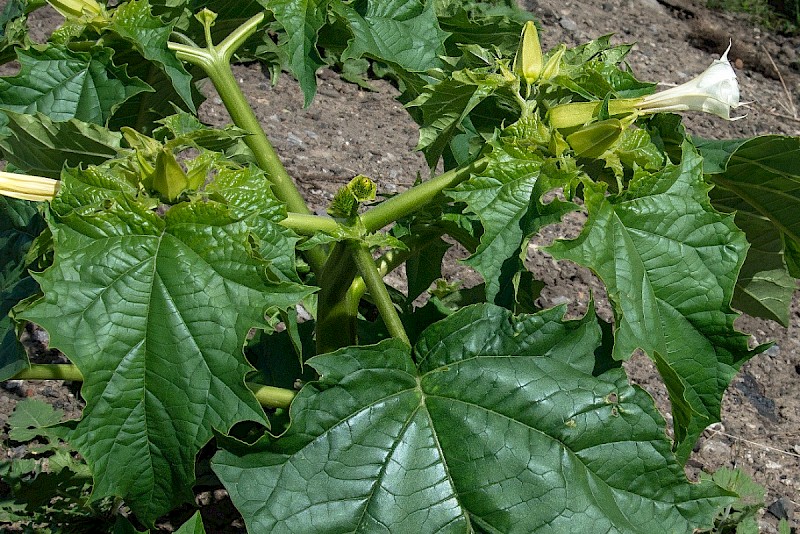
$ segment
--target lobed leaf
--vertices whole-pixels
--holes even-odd
[[[227,206],[214,202],[180,204],[169,209],[163,219],[129,199],[124,181],[114,190],[113,176],[78,172],[79,180],[67,172],[49,220],[55,243],[54,266],[36,277],[46,295],[22,313],[23,318],[41,324],[50,334],[52,346],[60,348],[86,377],[81,392],[86,401],[83,419],[75,425],[67,438],[89,462],[95,481],[93,497],[121,496],[141,520],[148,523],[180,503],[192,498],[195,454],[210,440],[214,428],[226,431],[238,421],[251,420],[267,424],[264,413],[243,379],[252,368],[244,359],[242,349],[249,328],[265,325],[265,310],[290,307],[312,291],[290,283],[272,281],[268,264],[251,249],[249,225],[231,215]]]
[[[74,52],[63,46],[50,45],[42,49],[17,50],[17,58],[20,64],[20,71],[16,76],[0,78],[0,109],[27,114],[42,113],[57,122],[76,119],[86,122],[105,125],[115,110],[126,100],[141,92],[152,91],[151,87],[137,78],[128,77],[125,67],[117,67],[112,61],[113,50],[106,48],[94,48],[89,52]]]
[[[347,348],[309,360],[322,378],[304,387],[291,406],[293,424],[278,440],[263,440],[252,446],[232,441],[212,459],[212,468],[224,483],[251,532],[473,532],[605,532],[661,530],[684,533],[711,523],[717,507],[733,501],[729,494],[710,483],[690,484],[670,451],[662,420],[647,393],[628,384],[623,369],[613,369],[597,377],[591,376],[601,332],[593,316],[570,322],[562,321],[563,308],[515,318],[506,310],[489,305],[467,307],[426,330],[413,350],[395,339],[372,346]]]
[[[719,420],[722,395],[740,366],[756,352],[748,351],[746,336],[733,330],[735,315],[730,309],[733,288],[747,248],[745,237],[735,226],[731,217],[717,213],[706,198],[708,188],[702,178],[702,158],[685,142],[680,166],[668,165],[659,173],[638,172],[623,195],[606,197],[603,185],[586,184],[585,196],[589,218],[581,235],[573,241],[559,241],[547,249],[556,259],[569,259],[589,268],[603,280],[614,309],[616,320],[614,359],[625,360],[639,347],[654,359],[669,391],[675,418],[675,436],[679,459],[686,460],[696,439],[706,426]]]
[[[44,177],[58,178],[64,166],[75,167],[101,163],[116,156],[120,149],[121,135],[96,124],[87,123],[74,119],[64,122],[54,122],[46,116],[38,113],[33,115],[15,113],[10,111],[4,113],[9,121],[6,127],[8,134],[4,137],[0,136],[0,148],[5,159],[23,172]]]
[[[544,127],[532,119],[519,122],[505,131],[500,141],[493,143],[488,165],[484,171],[466,181],[448,195],[455,200],[465,202],[469,211],[479,215],[484,228],[478,249],[464,262],[479,271],[486,282],[486,297],[488,301],[508,306],[515,301],[513,282],[515,275],[525,269],[520,255],[525,254],[530,237],[543,227],[560,221],[563,215],[578,208],[574,204],[555,200],[547,204],[542,202],[541,196],[556,187],[565,187],[577,177],[577,172],[564,161],[544,157],[535,149],[536,143],[548,144],[549,134]]]
[[[333,9],[348,25],[353,35],[341,57],[342,60],[355,59],[365,56],[396,65],[406,71],[420,73],[441,66],[443,61],[438,57],[444,53],[444,42],[449,34],[440,28],[436,14],[433,0],[369,0],[353,4],[346,3],[341,0],[331,0]]]
[[[787,267],[785,253],[790,247],[784,243],[789,242],[795,246],[800,245],[800,175],[797,164],[800,153],[800,137],[764,136],[748,140],[704,141],[697,144],[705,159],[704,170],[716,187],[711,194],[712,203],[718,209],[728,212],[736,211],[736,223],[747,235],[752,245],[737,283],[734,305],[742,311],[756,316],[777,320],[786,326],[795,283]]]
[[[317,35],[326,22],[329,0],[261,0],[261,4],[273,13],[276,19],[283,27],[287,36],[286,42],[281,45],[287,52],[292,73],[299,82],[304,94],[306,107],[310,104],[316,92],[316,71],[326,63],[321,58],[317,49]]]
[[[166,23],[159,18],[152,15],[149,0],[130,0],[116,8],[107,29],[115,33],[127,41],[147,60],[154,63],[167,74],[175,90],[190,111],[196,112],[192,94],[192,78],[175,55],[167,46],[173,27],[173,23]]]

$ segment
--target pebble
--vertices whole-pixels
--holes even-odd
[[[705,442],[701,448],[701,453],[727,459],[727,458],[731,457],[731,448],[727,444],[712,440],[710,440]]]
[[[304,144],[304,142],[301,138],[290,132],[287,136],[287,138],[288,142],[295,145],[300,146]]]
[[[781,497],[768,506],[769,513],[779,519],[788,519],[794,516],[794,506],[790,500],[786,497]]]
[[[564,17],[560,19],[559,23],[562,28],[568,31],[573,32],[578,29],[578,24],[573,20],[567,17]]]

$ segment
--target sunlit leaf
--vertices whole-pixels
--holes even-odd
[[[664,423],[646,392],[629,385],[622,368],[593,377],[594,351],[600,340],[600,330],[592,316],[573,322],[562,322],[563,308],[514,319],[508,311],[489,305],[466,308],[428,329],[413,349],[394,339],[372,346],[347,348],[308,361],[321,375],[320,381],[306,385],[292,404],[292,426],[279,440],[264,440],[251,447],[233,441],[213,459],[213,468],[225,485],[251,532],[295,531],[472,532],[475,527],[488,532],[594,532],[658,530],[686,532],[710,523],[717,507],[733,500],[714,484],[689,484],[664,432]],[[648,484],[657,472],[659,485]]]

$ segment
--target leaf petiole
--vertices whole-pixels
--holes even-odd
[[[31,364],[30,368],[21,371],[14,376],[14,380],[56,380],[83,381],[83,377],[77,366],[73,364]],[[254,394],[261,405],[270,408],[288,408],[297,392],[292,390],[248,382],[247,386]]]

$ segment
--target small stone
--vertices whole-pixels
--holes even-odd
[[[613,7],[612,4],[608,3],[603,3],[602,5],[602,9],[607,12],[609,12],[613,11]]]
[[[776,357],[780,355],[780,347],[776,344],[775,344],[763,353],[767,356],[774,357]]]
[[[297,146],[300,146],[304,144],[304,141],[300,138],[294,134],[290,132],[287,136],[287,138],[288,142]]]
[[[562,28],[568,31],[572,32],[577,31],[578,27],[577,23],[573,20],[567,17],[564,17],[560,19],[559,23]]]
[[[705,455],[718,457],[728,459],[731,455],[731,448],[727,444],[713,440],[709,440],[704,443],[701,448],[701,453]]]
[[[794,506],[790,500],[786,497],[781,497],[768,506],[768,512],[780,520],[781,519],[788,519],[794,517]]]

